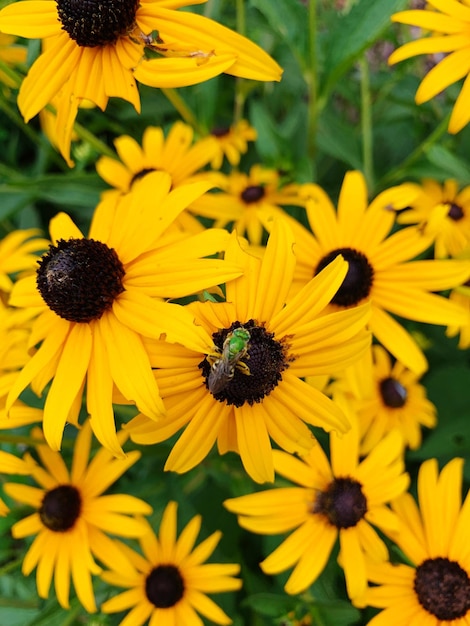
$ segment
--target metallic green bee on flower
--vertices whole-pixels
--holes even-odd
[[[235,329],[228,334],[224,342],[221,354],[216,356],[209,355],[208,359],[211,364],[211,369],[207,381],[209,391],[213,394],[217,394],[224,390],[228,383],[232,380],[236,368],[241,372],[248,375],[250,374],[248,366],[240,360],[247,355],[249,343],[251,336],[249,331],[242,327]]]

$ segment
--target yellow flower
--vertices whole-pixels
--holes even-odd
[[[178,120],[171,128],[166,138],[161,127],[147,127],[143,135],[141,147],[135,139],[127,135],[119,137],[114,142],[120,161],[104,156],[99,159],[96,165],[98,174],[109,184],[121,193],[127,193],[132,191],[135,183],[152,171],[165,171],[171,176],[172,188],[198,180],[203,180],[205,175],[198,171],[208,164],[217,152],[217,144],[215,140],[209,137],[193,143],[194,130],[188,125]],[[203,227],[187,210],[178,216],[176,222],[188,232],[202,232]],[[105,192],[103,197],[117,192],[113,190]]]
[[[211,167],[215,170],[220,170],[225,155],[229,162],[233,167],[237,167],[240,162],[240,155],[246,153],[248,149],[248,141],[255,141],[257,138],[257,131],[245,120],[241,120],[229,127],[217,127],[211,130],[211,134],[216,140],[216,144],[218,148],[216,155],[212,158]]]
[[[416,450],[421,444],[421,425],[430,428],[436,427],[436,407],[426,398],[426,390],[419,382],[419,376],[408,369],[398,361],[393,363],[388,353],[382,346],[374,345],[372,349],[374,360],[373,366],[369,369],[354,365],[349,368],[354,379],[341,378],[335,382],[333,388],[345,394],[358,418],[361,435],[360,454],[368,454],[392,429],[397,429],[401,432],[405,446]]]
[[[144,445],[163,441],[187,426],[170,453],[164,469],[183,473],[194,467],[206,457],[216,441],[221,454],[231,451],[238,453],[247,472],[257,483],[275,479],[270,437],[282,448],[291,452],[308,450],[314,443],[313,435],[306,424],[343,431],[349,426],[342,411],[325,395],[302,380],[305,376],[336,372],[354,361],[369,348],[370,336],[364,329],[368,316],[368,305],[328,316],[325,309],[346,274],[347,265],[340,257],[309,283],[295,298],[287,300],[294,272],[295,262],[292,234],[286,222],[278,221],[275,225],[262,260],[241,251],[234,233],[225,258],[243,267],[244,275],[227,284],[226,293],[227,303],[193,303],[188,306],[212,347],[206,353],[162,342],[149,346],[152,362],[168,415],[156,424],[139,415],[127,425],[134,441]],[[220,358],[235,329],[241,329],[250,336],[235,352],[235,362]]]
[[[403,442],[397,430],[387,436],[359,463],[359,433],[357,423],[352,419],[352,429],[341,437],[331,432],[330,439],[331,462],[318,444],[302,460],[281,451],[273,451],[276,472],[299,486],[278,488],[226,500],[224,504],[228,510],[237,514],[240,526],[252,532],[269,535],[292,532],[260,565],[266,574],[277,574],[294,566],[285,586],[285,592],[295,595],[306,590],[320,575],[327,563],[337,539],[340,545],[339,562],[345,573],[347,592],[350,598],[362,597],[367,587],[366,566],[367,558],[380,562],[388,559],[387,548],[375,529],[395,529],[399,526],[396,517],[387,506],[388,502],[403,493],[409,484],[408,476],[404,473]]]
[[[266,53],[248,39],[205,17],[177,9],[202,1],[195,0],[111,0],[107,2],[73,3],[62,0],[22,0],[0,10],[0,31],[29,38],[51,39],[50,43],[33,65],[23,82],[18,97],[18,104],[26,122],[43,109],[60,92],[62,96],[60,103],[62,109],[58,114],[63,124],[63,137],[58,140],[65,158],[69,156],[71,131],[80,101],[84,99],[90,100],[104,111],[110,97],[122,97],[140,111],[140,101],[136,81],[155,87],[179,87],[203,82],[223,72],[255,80],[280,80],[282,70]]]
[[[426,54],[446,53],[445,57],[429,71],[422,81],[416,94],[416,104],[421,104],[431,99],[455,82],[465,77],[461,91],[454,105],[448,128],[450,133],[457,133],[470,121],[470,56],[470,7],[467,0],[427,0],[429,5],[433,10],[408,10],[392,15],[392,21],[421,28],[432,33],[432,36],[407,43],[392,53],[388,62],[393,64],[417,55]]]
[[[27,50],[25,46],[17,45],[15,44],[16,38],[0,32],[0,61],[9,66],[14,66],[25,62],[27,57]],[[0,82],[9,87],[16,87],[15,83],[4,71],[0,69]]]
[[[420,375],[427,369],[427,362],[420,348],[408,332],[389,313],[420,322],[445,325],[451,324],[462,325],[467,322],[467,312],[445,298],[430,292],[452,288],[466,281],[470,275],[469,261],[431,260],[410,261],[429,247],[433,240],[412,226],[388,236],[395,223],[395,209],[408,205],[416,196],[416,185],[407,184],[389,189],[379,194],[369,205],[365,180],[360,171],[346,173],[339,198],[337,211],[324,191],[317,185],[305,185],[303,192],[306,201],[307,215],[313,234],[292,220],[295,235],[298,266],[297,280],[302,285],[340,254],[349,262],[349,271],[347,277],[332,301],[335,310],[343,310],[367,301],[371,303],[370,329],[381,344],[408,368]]]
[[[164,332],[168,341],[178,341],[194,349],[209,349],[204,333],[196,331],[190,311],[179,305],[163,302],[162,298],[183,297],[237,276],[241,273],[234,265],[218,259],[200,259],[223,249],[229,235],[215,228],[182,240],[166,236],[167,228],[184,208],[209,187],[204,183],[195,183],[170,191],[171,179],[167,173],[155,172],[143,179],[135,193],[120,198],[114,197],[102,202],[95,211],[88,238],[84,237],[68,216],[62,213],[52,219],[50,228],[53,244],[41,260],[36,276],[27,277],[16,284],[11,297],[11,305],[41,312],[33,325],[30,345],[41,345],[24,367],[14,382],[8,398],[7,409],[29,383],[39,395],[52,379],[44,410],[44,431],[46,439],[53,449],[59,450],[65,421],[76,422],[86,381],[87,408],[95,435],[103,445],[117,454],[123,454],[116,438],[112,401],[114,384],[126,400],[134,403],[147,415],[155,419],[163,415],[164,410],[142,337],[159,338]]]
[[[305,206],[305,201],[299,197],[299,187],[295,184],[281,186],[280,177],[277,171],[265,168],[259,165],[254,165],[250,170],[249,175],[235,171],[228,175],[220,174],[215,175],[213,181],[224,191],[206,194],[194,202],[192,209],[195,213],[215,220],[215,226],[223,227],[233,223],[233,228],[241,237],[245,232],[250,243],[256,246],[261,243],[263,231],[263,220],[277,216],[283,216],[283,212],[279,205],[292,205]]]
[[[239,564],[204,564],[215,549],[221,537],[221,532],[215,532],[194,548],[201,525],[201,516],[194,516],[177,538],[177,504],[171,501],[164,510],[158,538],[148,525],[148,533],[139,539],[144,557],[122,544],[122,548],[132,565],[127,572],[107,571],[102,574],[103,580],[128,590],[103,603],[101,610],[107,614],[132,609],[121,622],[119,626],[140,626],[149,620],[150,626],[203,626],[199,613],[212,622],[222,625],[230,624],[231,620],[206,594],[240,590],[243,581],[233,577],[239,573]]]
[[[398,215],[397,220],[399,224],[418,224],[420,229],[434,240],[435,258],[455,257],[459,255],[470,242],[470,185],[459,191],[458,183],[454,180],[447,180],[441,185],[436,181],[429,179],[423,181],[416,198],[411,202],[409,207]]]
[[[368,570],[369,579],[379,586],[368,589],[361,603],[384,610],[369,622],[367,626],[467,626],[470,619],[470,559],[468,545],[468,531],[470,523],[470,495],[461,504],[461,492],[463,459],[456,458],[449,462],[438,476],[438,466],[435,458],[422,463],[418,478],[418,490],[419,508],[411,495],[405,493],[393,503],[393,508],[400,521],[399,532],[387,533],[399,547],[406,559],[406,564],[370,564]]]
[[[92,431],[87,421],[76,438],[72,467],[70,472],[59,453],[52,451],[46,443],[36,447],[41,464],[31,464],[30,475],[40,487],[11,483],[5,484],[4,490],[12,498],[35,509],[34,513],[16,523],[12,528],[13,537],[18,539],[36,535],[24,559],[22,569],[23,575],[28,575],[37,567],[36,577],[38,593],[41,598],[47,598],[53,575],[57,599],[62,607],[69,608],[70,582],[72,578],[78,598],[88,612],[96,611],[91,575],[101,571],[94,559],[98,559],[108,567],[112,566],[122,572],[127,571],[130,565],[126,557],[106,533],[127,537],[138,537],[146,533],[146,525],[132,515],[149,515],[153,511],[145,502],[133,496],[121,494],[102,495],[104,491],[141,457],[138,451],[129,452],[125,459],[116,459],[102,447],[89,463]],[[40,429],[33,429],[33,437],[40,438]],[[121,431],[119,438],[121,445],[126,437]],[[28,453],[25,457],[26,462],[33,463]]]

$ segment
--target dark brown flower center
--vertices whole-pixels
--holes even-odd
[[[465,215],[463,210],[462,207],[453,203],[450,203],[449,206],[448,214],[447,214],[449,218],[455,221],[457,221],[461,220],[464,216]]]
[[[373,284],[374,271],[366,256],[361,252],[351,248],[341,248],[333,251],[321,259],[315,271],[315,276],[334,260],[338,255],[342,255],[349,265],[346,276],[337,292],[331,302],[339,306],[351,306],[357,304],[369,295]]]
[[[152,604],[158,608],[169,608],[174,606],[183,597],[185,589],[184,581],[177,567],[173,565],[159,565],[152,570],[146,579],[145,586],[145,592],[148,599]]]
[[[390,408],[400,408],[405,405],[407,398],[407,390],[400,382],[392,377],[389,377],[380,381],[379,386],[382,399],[385,405]]]
[[[44,497],[39,512],[40,518],[45,527],[56,532],[64,532],[72,528],[80,515],[82,502],[79,491],[73,485],[61,485],[47,492]]]
[[[264,326],[258,325],[256,321],[250,319],[247,323],[234,322],[228,329],[223,329],[213,334],[213,341],[220,354],[220,358],[215,357],[211,359],[205,358],[199,365],[207,387],[209,377],[214,370],[214,358],[217,376],[225,377],[224,385],[217,385],[221,390],[213,394],[216,399],[222,402],[239,407],[246,402],[251,405],[260,402],[269,395],[282,379],[282,373],[289,365],[289,359],[287,355],[288,345],[273,338],[274,334],[267,331]],[[222,355],[224,343],[227,337],[236,328],[244,328],[249,331],[250,337],[246,353],[238,363],[232,367],[223,361]]]
[[[458,563],[445,558],[438,557],[433,559],[428,559],[416,568],[414,588],[419,602],[424,609],[441,621],[449,621],[458,620],[466,615],[470,609],[470,580],[466,571],[462,569]]]
[[[262,199],[265,195],[265,188],[260,185],[254,185],[246,187],[241,194],[241,199],[247,204],[255,203]]]
[[[122,281],[125,271],[115,251],[102,242],[84,238],[80,239],[59,240],[56,245],[50,245],[49,250],[39,262],[37,273],[37,287],[43,299],[52,311],[62,318],[72,322],[86,323],[98,319],[111,307],[114,300],[124,289]]]
[[[62,25],[62,29],[66,31],[70,38],[76,42],[78,46],[87,47],[105,46],[116,42],[119,37],[132,31],[139,2],[138,0],[56,0],[57,4],[58,18]]]
[[[227,136],[230,132],[230,127],[216,127],[211,130],[211,134],[217,138]]]
[[[333,525],[340,529],[345,528],[353,527],[363,518],[367,511],[367,500],[363,493],[361,484],[352,478],[336,478],[330,484],[326,490],[318,493],[313,504],[312,512],[318,514],[323,514],[328,520]]]

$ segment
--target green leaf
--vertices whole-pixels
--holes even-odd
[[[327,79],[322,91],[325,97],[341,77],[347,71],[366,49],[372,45],[390,24],[390,16],[403,8],[407,4],[406,0],[359,0],[348,13],[338,17],[335,21],[336,28],[328,33],[328,40],[331,44],[325,55],[325,67],[328,71]]]
[[[353,125],[344,121],[332,111],[324,110],[320,119],[317,136],[317,140],[318,148],[326,154],[346,164],[353,169],[362,169],[362,162],[360,145]]]
[[[463,457],[468,459],[470,455],[470,395],[464,391],[468,388],[469,372],[466,363],[456,366],[447,364],[434,368],[426,377],[425,381],[429,399],[436,405],[438,412],[438,425],[436,429],[428,434],[422,446],[416,451],[409,453],[409,458],[423,460],[434,457],[446,462],[456,456]],[[470,473],[470,467],[466,468]]]
[[[444,180],[446,178],[454,178],[461,184],[466,185],[470,184],[470,164],[457,157],[453,152],[440,145],[433,145],[427,152],[427,157],[431,163],[440,169],[440,180]]]
[[[274,2],[271,0],[251,0],[251,5],[262,13],[274,32],[280,36],[287,46],[293,50],[296,56],[305,51],[307,30],[305,26],[307,19],[307,11],[305,6],[300,2],[292,2],[292,0],[277,0]]]
[[[321,616],[321,623],[325,626],[349,626],[355,624],[359,621],[361,616],[360,611],[347,602],[338,600],[338,601],[327,603],[322,602],[316,603],[316,609],[315,614]]]
[[[294,598],[286,595],[280,595],[268,593],[258,593],[250,596],[244,600],[243,604],[251,608],[258,614],[269,617],[279,617],[288,613],[294,609],[296,603]]]

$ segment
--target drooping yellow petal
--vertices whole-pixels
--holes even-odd
[[[92,346],[92,337],[90,327],[86,324],[73,324],[62,351],[61,357],[50,389],[47,397],[44,409],[44,437],[53,450],[60,450],[64,426],[67,420],[71,406],[83,384],[89,363]],[[72,371],[74,375],[70,376]]]
[[[80,50],[74,41],[61,35],[55,41],[34,63],[21,85],[18,97],[18,104],[26,123],[41,110],[56,96],[80,62]]]

